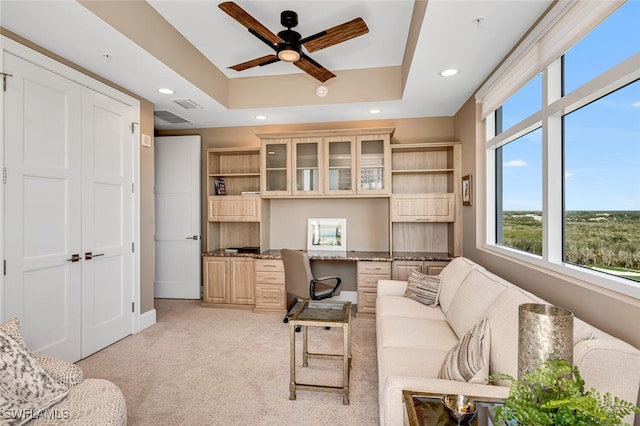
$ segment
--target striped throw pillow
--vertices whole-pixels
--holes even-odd
[[[485,318],[473,327],[448,353],[442,366],[438,378],[443,379],[485,384],[489,374],[490,338],[490,328],[488,319]]]
[[[438,305],[438,300],[440,289],[440,285],[441,281],[440,276],[432,276],[421,273],[415,270],[411,270],[408,280],[408,284],[405,293],[405,297],[407,297],[429,306],[434,307]]]

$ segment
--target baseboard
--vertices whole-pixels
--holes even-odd
[[[156,323],[156,309],[152,309],[146,312],[145,312],[140,315],[140,323],[139,321],[140,326],[139,331],[140,331],[153,325]]]
[[[357,291],[341,291],[339,295],[332,298],[329,300],[342,301],[349,301],[353,304],[357,304]]]

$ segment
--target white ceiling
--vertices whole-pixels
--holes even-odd
[[[550,4],[549,0],[431,0],[428,4],[402,98],[395,101],[253,109],[228,109],[78,3],[70,0],[27,1],[19,0],[0,0],[0,25],[5,28],[153,102],[156,110],[167,109],[193,123],[176,126],[156,118],[156,129],[242,126],[249,125],[440,116],[454,115],[505,55]],[[335,0],[245,1],[237,0],[238,4],[275,34],[283,28],[280,23],[280,11],[288,9],[298,12],[299,25],[295,28],[303,37],[362,16],[370,33],[309,55],[330,71],[402,65],[414,4],[413,0]],[[271,53],[270,49],[217,7],[219,1],[147,0],[150,5],[229,78],[301,73],[298,68],[289,63],[277,63],[241,72],[230,70],[229,66]],[[197,110],[185,110],[171,100],[189,98],[205,108]],[[445,79],[438,75],[440,70],[451,67],[461,69],[457,76]],[[161,87],[175,89],[175,95],[162,95],[156,91]],[[269,120],[256,122],[256,114],[266,114]],[[375,107],[383,111],[373,117],[367,111]],[[481,25],[472,22],[479,16],[485,17]]]

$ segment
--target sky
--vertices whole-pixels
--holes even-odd
[[[565,116],[565,205],[567,210],[640,210],[640,79],[614,92]],[[565,94],[569,93],[615,65],[640,52],[640,0],[631,0],[620,8],[565,55]],[[503,210],[542,210],[542,130],[538,129],[508,144],[503,147]],[[503,130],[538,111],[542,101],[541,94],[542,80],[540,74],[503,105]],[[559,176],[558,185],[563,184]]]

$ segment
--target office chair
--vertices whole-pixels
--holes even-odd
[[[331,276],[319,278],[314,278],[311,271],[308,254],[304,251],[286,249],[282,249],[281,254],[284,266],[285,276],[285,287],[287,295],[299,299],[321,300],[333,297],[340,294],[341,277]],[[287,323],[300,302],[298,301],[289,311],[282,322]],[[328,282],[333,281],[334,285],[328,284]]]

